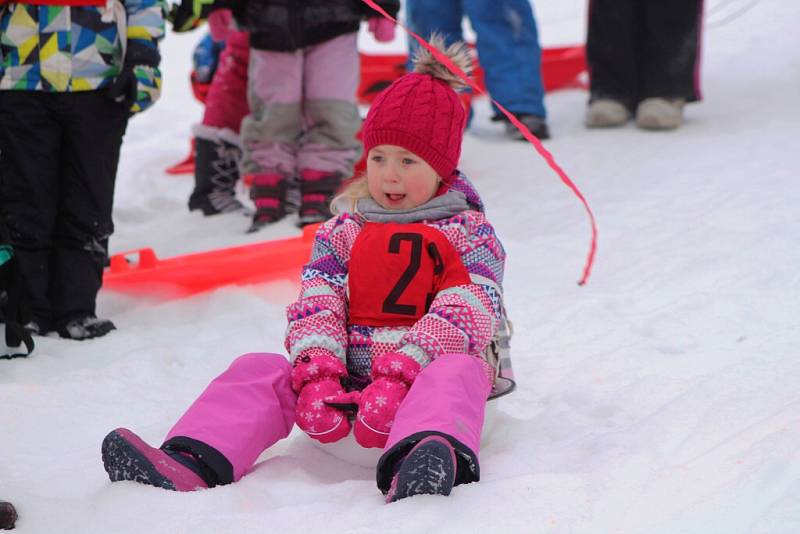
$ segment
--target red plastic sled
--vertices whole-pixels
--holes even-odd
[[[578,46],[558,47],[543,49],[542,60],[542,72],[545,91],[551,91],[565,88],[576,87],[586,88],[586,84],[579,80],[580,74],[587,70],[585,48],[582,44]]]
[[[227,285],[245,285],[283,280],[298,281],[302,267],[308,260],[318,225],[305,226],[301,237],[281,239],[260,243],[233,247],[206,252],[179,256],[162,260],[157,258],[153,249],[147,248],[123,252],[110,256],[110,267],[104,271],[103,284],[104,289],[140,296],[147,295],[163,298],[180,298]],[[138,259],[134,262],[128,262],[132,256]]]
[[[193,136],[191,141],[189,154],[181,161],[165,169],[165,173],[173,175],[192,174],[193,176],[195,169],[195,144]]]
[[[542,54],[542,73],[545,90],[550,91],[573,86],[582,86],[577,80],[579,75],[586,70],[585,47],[581,45],[567,47],[545,48]],[[407,54],[397,54],[381,55],[360,53],[361,78],[358,93],[359,102],[363,104],[370,104],[377,94],[406,72]],[[485,90],[483,71],[475,57],[474,79],[478,86]]]

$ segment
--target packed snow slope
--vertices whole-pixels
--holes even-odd
[[[632,125],[614,131],[588,131],[581,125],[587,94],[577,89],[548,94],[547,103],[554,138],[545,144],[586,195],[597,217],[600,234],[595,270],[587,286],[576,287],[588,245],[589,227],[581,206],[528,144],[507,142],[483,99],[465,140],[461,166],[484,195],[490,216],[509,253],[505,283],[508,310],[516,330],[512,344],[518,391],[498,402],[494,427],[481,452],[481,482],[456,488],[449,498],[425,496],[386,506],[375,484],[374,470],[331,457],[298,431],[264,454],[252,472],[237,484],[183,495],[132,483],[109,483],[100,460],[100,441],[110,429],[126,425],[156,445],[209,380],[243,352],[283,351],[284,307],[297,289],[290,284],[226,288],[184,300],[162,301],[101,292],[98,312],[120,328],[105,338],[84,342],[40,338],[34,357],[0,363],[0,497],[17,504],[19,533],[397,532],[790,534],[800,532],[800,161],[800,57],[797,34],[800,6],[795,0],[707,1],[708,22],[703,41],[703,103],[687,107],[685,127],[670,133],[641,132]],[[298,234],[290,220],[255,235],[244,235],[249,220],[238,214],[205,219],[185,209],[192,179],[165,175],[163,169],[186,155],[190,128],[202,115],[187,86],[190,52],[199,35],[169,35],[163,45],[165,86],[158,106],[131,121],[125,141],[118,179],[112,252],[151,245],[161,257]],[[543,44],[552,45],[583,41],[584,1],[537,2]],[[365,37],[364,47],[381,49]]]

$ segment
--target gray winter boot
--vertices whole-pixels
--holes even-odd
[[[656,97],[643,100],[638,106],[636,116],[636,125],[640,128],[650,130],[668,130],[675,129],[681,126],[683,121],[682,112],[686,100],[678,98],[663,98]]]
[[[585,118],[585,126],[592,128],[600,128],[617,127],[625,125],[631,117],[631,113],[625,105],[618,101],[612,99],[600,98],[591,102],[588,107]]]

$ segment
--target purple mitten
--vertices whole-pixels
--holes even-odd
[[[364,447],[372,447],[383,448],[386,443],[395,415],[402,401],[408,392],[412,383],[421,370],[421,366],[414,360],[408,356],[398,353],[389,353],[381,356],[373,362],[372,371],[373,382],[362,391],[359,402],[359,408],[354,427],[354,436],[357,442]]]
[[[346,368],[342,362],[332,354],[318,354],[313,357],[303,356],[298,358],[292,371],[292,388],[299,393],[296,408],[296,424],[311,437],[323,443],[335,442],[346,436],[350,429],[350,424],[344,411],[325,405],[325,399],[343,395],[345,392],[339,379],[347,374]]]
[[[368,20],[368,29],[373,35],[376,41],[381,42],[390,42],[394,39],[395,33],[395,23],[392,21],[382,17],[373,17]]]

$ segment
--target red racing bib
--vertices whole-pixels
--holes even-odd
[[[469,275],[457,251],[442,233],[436,229],[421,223],[368,223],[364,225],[353,246],[349,266],[349,320],[351,324],[374,326],[411,326],[426,313],[435,295],[446,288],[471,283]]]

